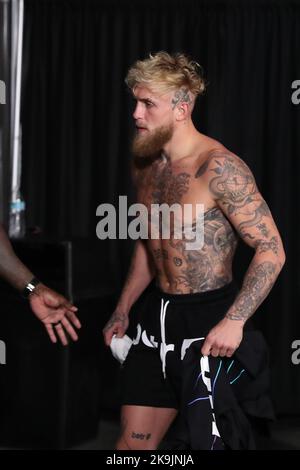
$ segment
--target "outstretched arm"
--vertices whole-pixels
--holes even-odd
[[[66,345],[68,342],[65,332],[66,330],[72,339],[77,341],[78,337],[73,327],[81,328],[81,325],[75,313],[78,309],[69,302],[65,297],[50,289],[40,282],[29,297],[30,307],[39,320],[43,323],[52,342],[57,342],[56,333],[62,344]],[[0,276],[13,286],[18,291],[22,292],[27,284],[34,278],[33,274],[21,261],[16,255],[14,251],[3,227],[0,224]]]
[[[280,235],[267,205],[257,187],[253,175],[245,163],[235,155],[230,153],[216,152],[211,159],[207,168],[207,174],[210,191],[215,201],[230,221],[244,242],[255,250],[255,254],[245,275],[241,289],[234,302],[227,312],[225,317],[208,335],[202,349],[203,354],[211,354],[215,356],[231,356],[241,341],[245,322],[251,317],[270,292],[285,262],[285,255]]]
[[[34,276],[30,271],[20,260],[16,255],[13,249],[5,231],[1,224],[0,226],[0,277],[1,277],[13,286],[13,287],[21,292],[27,284]]]

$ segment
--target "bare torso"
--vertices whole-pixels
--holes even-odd
[[[237,235],[231,224],[217,205],[210,192],[205,175],[206,164],[213,150],[228,150],[220,145],[208,145],[206,150],[200,154],[184,158],[176,162],[172,162],[164,157],[154,161],[150,167],[143,171],[139,186],[138,195],[139,202],[146,206],[150,215],[151,211],[151,204],[190,204],[193,208],[193,216],[191,220],[194,228],[197,215],[196,210],[196,204],[204,204],[204,242],[201,249],[187,249],[187,240],[184,236],[180,239],[175,239],[174,230],[166,240],[161,237],[161,229],[159,229],[159,239],[151,239],[150,232],[153,221],[149,216],[149,237],[147,241],[147,246],[153,258],[156,270],[156,280],[161,290],[170,293],[196,293],[219,288],[231,281],[232,277],[232,262],[237,244]]]

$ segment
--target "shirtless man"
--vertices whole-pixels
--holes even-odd
[[[148,208],[154,203],[204,205],[204,243],[201,249],[187,250],[185,237],[176,240],[172,231],[169,239],[137,240],[128,276],[115,310],[104,330],[105,343],[109,346],[113,335],[123,337],[129,324],[128,315],[132,306],[152,280],[156,278],[156,289],[143,304],[137,334],[123,367],[122,430],[116,449],[156,449],[178,412],[180,381],[178,374],[185,344],[191,338],[205,338],[199,351],[203,356],[231,358],[241,343],[246,323],[269,293],[286,259],[281,239],[269,209],[258,189],[251,171],[243,161],[217,141],[197,131],[191,118],[196,97],[204,91],[204,82],[198,71],[198,65],[183,54],[169,55],[163,51],[134,64],[128,73],[126,81],[136,101],[134,116],[137,132],[133,144],[138,200]],[[232,278],[232,262],[239,237],[253,249],[254,255],[239,292]],[[190,224],[195,227],[196,211]]]

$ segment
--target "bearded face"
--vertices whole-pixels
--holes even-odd
[[[132,144],[132,152],[135,158],[147,159],[152,157],[160,153],[165,144],[171,139],[173,135],[174,129],[173,122],[168,125],[162,126],[151,131],[147,129],[139,129],[134,138]]]

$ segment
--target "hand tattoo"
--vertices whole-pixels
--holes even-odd
[[[114,324],[118,322],[122,324],[123,327],[125,327],[125,323],[127,319],[127,315],[123,313],[120,313],[114,312],[112,316],[106,325],[105,324],[104,331],[105,331],[109,330]]]

